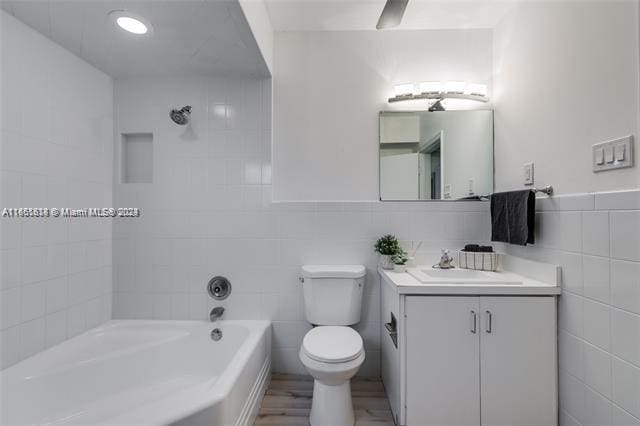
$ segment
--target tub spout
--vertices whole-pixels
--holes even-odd
[[[209,316],[211,322],[214,322],[221,318],[225,311],[226,310],[222,307],[214,307],[211,311]]]

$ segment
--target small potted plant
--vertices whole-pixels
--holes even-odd
[[[378,239],[374,247],[375,251],[380,254],[379,265],[384,269],[394,269],[394,263],[392,257],[402,250],[396,236],[388,234]]]
[[[409,258],[408,253],[402,249],[400,249],[397,253],[392,256],[392,260],[394,264],[394,271],[397,272],[406,272],[406,264]]]

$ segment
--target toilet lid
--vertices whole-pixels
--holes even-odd
[[[337,363],[350,361],[358,357],[361,353],[363,349],[363,342],[361,337],[356,331],[349,327],[343,326],[318,326],[309,331],[303,338],[302,348],[306,355],[317,361],[329,363]]]

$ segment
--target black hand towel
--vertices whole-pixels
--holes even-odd
[[[535,195],[533,191],[529,190],[521,190],[491,194],[491,202],[492,241],[504,242],[512,244],[523,245],[534,244],[535,204]]]

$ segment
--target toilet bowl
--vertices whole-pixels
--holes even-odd
[[[314,387],[310,422],[312,426],[351,426],[355,423],[351,397],[350,380],[357,372],[364,361],[365,355],[362,338],[355,330],[346,326],[318,326],[309,331],[304,337],[299,356],[301,361],[309,373],[314,379]]]

